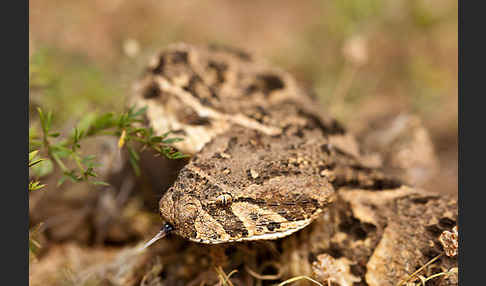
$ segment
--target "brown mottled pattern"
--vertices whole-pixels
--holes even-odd
[[[304,198],[300,198],[296,200],[290,201],[279,202],[276,200],[270,202],[260,199],[260,200],[247,197],[238,198],[235,202],[246,202],[257,206],[265,210],[269,210],[275,213],[284,217],[289,221],[293,221],[302,220],[311,217],[313,213],[324,206],[319,204],[316,199],[312,199],[305,196]]]
[[[202,209],[212,216],[216,221],[222,225],[226,233],[234,239],[245,237],[249,234],[245,227],[242,221],[234,214],[229,206],[222,207],[214,203],[209,204],[203,204]]]
[[[257,60],[253,56],[232,48],[223,47],[201,48],[183,44],[172,45],[162,52],[151,63],[135,97],[135,103],[146,105],[149,122],[156,131],[162,133],[169,129],[177,131],[183,141],[174,144],[184,152],[195,153],[194,157],[181,171],[177,180],[161,199],[160,210],[163,218],[174,225],[176,233],[184,237],[207,243],[217,243],[242,239],[272,239],[289,234],[305,226],[332,202],[335,188],[358,186],[371,189],[400,186],[399,182],[387,178],[378,169],[371,169],[361,165],[357,148],[348,148],[354,144],[341,143],[346,140],[354,140],[336,120],[326,115],[315,101],[296,82],[288,73]],[[228,204],[221,204],[217,198],[224,194],[231,197]]]

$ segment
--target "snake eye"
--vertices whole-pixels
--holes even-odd
[[[221,205],[224,206],[230,205],[232,202],[232,196],[229,194],[220,194],[216,199],[216,203]]]

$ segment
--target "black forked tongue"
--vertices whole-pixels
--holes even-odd
[[[146,249],[148,247],[157,241],[163,238],[169,233],[173,230],[173,226],[169,223],[165,223],[161,229],[151,240],[146,243],[145,244],[141,249],[142,250]]]

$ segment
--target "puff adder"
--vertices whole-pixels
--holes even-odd
[[[191,241],[212,244],[248,240],[275,239],[287,236],[307,226],[332,203],[336,188],[357,187],[367,189],[396,188],[401,184],[387,177],[378,169],[366,166],[360,158],[359,147],[354,138],[336,120],[326,115],[315,99],[286,72],[273,67],[245,52],[225,47],[199,47],[183,44],[174,44],[166,48],[151,61],[142,80],[137,84],[132,102],[140,106],[147,106],[147,119],[152,128],[160,134],[170,130],[185,140],[174,144],[179,150],[193,155],[190,161],[180,172],[176,181],[162,196],[159,205],[161,215],[171,231]]]

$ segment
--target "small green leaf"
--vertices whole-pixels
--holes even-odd
[[[32,161],[30,161],[28,166],[29,168],[32,167],[45,160],[46,159],[37,159]]]
[[[46,114],[43,112],[41,108],[39,108],[37,109],[41,123],[42,128],[44,132],[44,134],[48,134],[52,123],[52,117],[53,119],[52,112],[50,111]]]
[[[163,138],[167,137],[171,132],[172,131],[168,131],[166,132],[160,136],[164,137]]]
[[[136,176],[140,176],[141,173],[140,168],[138,164],[139,156],[135,150],[129,146],[128,151],[129,149],[129,161],[136,175]]]
[[[128,150],[131,157],[132,157],[137,161],[141,160],[140,159],[138,152],[135,150],[130,146],[128,146]]]
[[[32,172],[33,176],[37,178],[41,178],[53,172],[54,168],[54,165],[51,159],[42,159],[42,161],[34,165],[32,165],[30,171]]]
[[[46,130],[46,118],[44,114],[44,113],[40,107],[37,108],[37,109],[39,116],[39,118],[41,122],[41,126],[44,132],[47,133]]]
[[[58,180],[57,185],[57,187],[60,187],[68,178],[68,177],[64,175]]]
[[[136,176],[140,176],[141,172],[139,165],[138,167],[138,162],[136,160],[135,161],[131,155],[129,158],[129,161],[136,175]]]
[[[35,150],[31,152],[29,152],[29,162],[33,160],[36,155],[38,154],[39,150]]]
[[[101,131],[106,129],[111,128],[116,126],[116,122],[114,118],[114,114],[112,113],[107,113],[97,117],[96,117],[89,129],[89,130],[86,135],[87,136],[96,134]]]
[[[92,184],[95,185],[110,186],[110,184],[106,182],[102,181],[91,181]]]
[[[28,187],[29,191],[35,191],[41,189],[45,187],[45,184],[40,184],[40,182],[38,181],[32,181],[28,183],[30,184],[29,185]]]
[[[71,171],[65,171],[62,178],[59,180],[63,182],[60,183],[58,182],[59,185],[66,180],[68,179],[74,183],[82,181],[82,177],[76,174],[77,173],[73,170],[69,170]]]
[[[164,139],[162,142],[166,144],[170,144],[182,141],[184,140],[181,138],[170,138],[168,139]]]
[[[190,157],[189,155],[178,152],[174,152],[176,153],[169,154],[167,155],[169,159],[180,159]]]
[[[94,168],[92,167],[88,167],[88,169],[84,172],[83,177],[86,179],[91,176],[92,177],[97,177],[97,175],[94,171]]]
[[[82,164],[86,165],[89,164],[93,164],[93,160],[96,159],[96,155],[86,155],[88,156],[84,156],[81,161],[82,163]]]
[[[162,142],[163,138],[164,137],[159,136],[155,136],[150,138],[150,142],[154,143],[158,143]]]
[[[90,129],[91,127],[97,119],[97,114],[94,112],[90,112],[82,117],[77,124],[76,127],[79,130],[85,131]]]
[[[60,158],[64,158],[69,156],[73,153],[72,149],[69,149],[63,146],[59,145],[54,145],[52,146],[51,147],[51,151]]]
[[[133,114],[134,117],[137,117],[142,115],[146,113],[147,107],[146,105],[145,107],[143,107],[138,110],[134,113]]]

